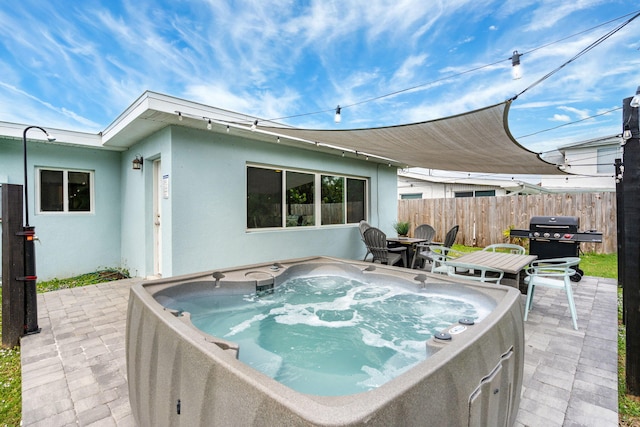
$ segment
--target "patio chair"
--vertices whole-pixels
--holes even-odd
[[[430,245],[429,248],[431,260],[431,272],[434,273],[448,274],[448,270],[447,261],[451,261],[462,255],[463,253],[459,251],[440,245]]]
[[[576,272],[575,267],[580,263],[580,258],[576,257],[566,257],[533,261],[526,271],[527,276],[524,280],[528,285],[524,319],[526,321],[531,307],[536,285],[554,289],[561,289],[565,291],[573,323],[574,330],[578,330],[576,309],[573,297],[571,283],[571,278]]]
[[[415,253],[412,260],[411,267],[412,269],[415,268],[416,260],[419,260],[421,267],[425,264],[426,260],[431,260],[429,246],[431,244],[436,232],[434,228],[427,224],[424,224],[417,226],[414,232],[414,238],[426,239],[426,241],[415,246]]]
[[[459,225],[455,225],[448,231],[445,237],[444,242],[442,246],[444,246],[450,248],[454,243],[459,229]]]
[[[371,225],[364,220],[359,221],[359,229],[363,243],[365,243],[365,247],[366,246],[366,242],[364,240],[364,233],[367,229],[371,227]],[[367,251],[362,261],[366,261],[368,256],[371,254],[367,246]]]
[[[526,253],[526,249],[523,247],[515,244],[501,243],[496,244],[491,244],[481,250],[487,251],[500,252],[506,251],[523,255]]]
[[[374,227],[370,227],[363,233],[364,240],[369,252],[373,255],[373,262],[377,262],[389,265],[393,265],[402,259],[403,266],[407,268],[406,247],[394,248],[389,248],[387,245],[387,241],[386,234],[379,229]]]
[[[504,276],[504,272],[501,270],[485,266],[474,264],[456,262],[454,259],[449,261],[445,261],[444,264],[447,268],[447,273],[449,277],[459,278],[461,279],[483,282],[489,282],[497,284],[501,284],[500,282]]]

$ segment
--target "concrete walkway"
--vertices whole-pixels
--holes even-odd
[[[124,340],[129,287],[134,281],[130,279],[116,282],[38,294],[40,333],[22,338],[23,426],[135,426],[128,400]],[[614,427],[618,425],[617,402],[617,288],[614,280],[586,277],[574,287],[579,329],[573,331],[564,294],[542,288],[537,290],[533,309],[525,326],[525,353],[524,384],[516,426],[573,426]]]

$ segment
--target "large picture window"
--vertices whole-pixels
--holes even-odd
[[[360,178],[324,174],[317,172],[286,170],[248,165],[247,170],[247,229],[283,227],[289,228],[357,223],[366,218],[367,180]]]
[[[54,169],[38,169],[38,192],[39,212],[93,212],[93,172],[89,171],[78,171]]]

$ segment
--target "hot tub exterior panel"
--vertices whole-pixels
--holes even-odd
[[[503,294],[497,308],[486,318],[456,336],[449,343],[439,343],[432,340],[426,345],[438,349],[429,359],[375,390],[353,395],[332,397],[304,395],[288,388],[237,360],[234,352],[214,343],[212,338],[196,330],[183,319],[162,309],[143,286],[133,286],[131,293],[127,326],[127,364],[131,404],[134,417],[140,426],[227,426],[231,425],[258,426],[284,425],[297,426],[419,426],[427,425],[454,426],[477,425],[478,420],[506,419],[508,425],[513,424],[519,406],[524,352],[522,305],[517,291],[490,290],[489,294]],[[498,395],[506,394],[505,403],[495,403],[491,396],[479,395],[483,382],[493,389],[499,384]],[[510,360],[501,362],[510,349],[513,353]]]

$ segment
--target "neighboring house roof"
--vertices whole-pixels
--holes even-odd
[[[558,151],[565,153],[568,150],[597,147],[606,146],[610,146],[614,145],[619,146],[621,142],[621,139],[619,135],[613,135],[577,142],[568,144],[558,147]]]
[[[527,194],[550,193],[553,191],[543,187],[520,180],[513,179],[509,180],[474,178],[458,178],[439,176],[432,176],[407,172],[399,172],[399,178],[407,182],[422,182],[436,184],[447,184],[470,185],[485,187],[501,188],[512,194]]]

